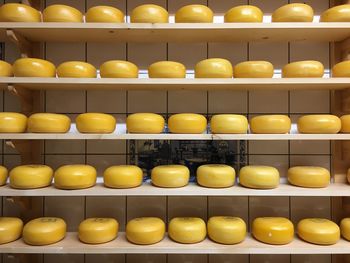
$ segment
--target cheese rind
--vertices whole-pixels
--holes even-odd
[[[239,23],[244,22],[244,23],[248,22],[252,22],[259,23],[263,22],[263,13],[260,8],[250,5],[242,5],[234,7],[227,11],[224,17],[224,22],[226,23],[237,22]]]
[[[83,14],[77,9],[73,7],[67,5],[63,5],[55,4],[56,5],[51,5],[47,7],[43,10],[43,21],[46,22],[76,22],[80,23],[83,22]]]
[[[129,242],[136,244],[143,245],[147,245],[154,244],[160,242],[164,238],[165,232],[165,223],[160,218],[154,217],[144,217],[140,218],[136,218],[129,221],[126,226],[126,237]]]
[[[334,115],[330,115],[325,114],[321,115],[306,115],[299,118],[297,124],[299,133],[320,134],[334,134],[338,133],[341,129],[341,119]]]
[[[205,165],[202,165],[198,168],[196,173],[197,175],[197,183],[202,186],[206,187],[215,188],[221,188],[230,187],[234,185],[235,181],[235,170],[231,166],[222,164],[209,164]]]
[[[247,133],[248,127],[248,122],[247,118],[243,115],[227,114],[219,114],[213,116],[210,121],[210,125],[211,131],[214,134],[243,134]]]
[[[130,62],[126,61],[118,60],[111,60],[103,63],[100,67],[100,72],[101,78],[138,78],[138,67],[134,64]]]
[[[340,226],[341,232],[341,236],[347,240],[350,241],[350,218],[343,218],[341,221]]]
[[[0,60],[0,77],[11,77],[13,76],[13,72],[12,65],[6,62],[7,61]]]
[[[67,116],[62,114],[48,113],[36,113],[31,115],[28,119],[28,132],[37,133],[65,133],[69,131],[71,122],[70,118]]]
[[[247,230],[245,222],[241,218],[237,217],[225,216],[214,216],[209,219],[207,223],[207,229],[209,238],[214,241],[221,244],[231,245],[236,244],[241,242],[245,240]]]
[[[148,67],[148,72],[149,78],[185,78],[186,76],[186,67],[182,64],[178,62],[172,61],[159,61],[152,64]]]
[[[204,116],[199,114],[185,113],[180,113],[182,114],[177,114],[171,115],[169,119],[168,120],[168,127],[170,132],[172,133],[176,133],[181,134],[179,133],[188,134],[199,134],[204,133],[207,127],[207,120]]]
[[[165,125],[165,121],[163,117],[161,115],[152,113],[136,113],[128,116],[126,122],[127,127],[127,131],[130,133],[137,133],[154,134],[158,134],[163,132]]]
[[[250,121],[250,129],[252,133],[261,134],[282,134],[289,133],[291,128],[291,121],[289,117],[285,115],[260,115],[262,116],[257,116],[252,118]]]
[[[0,244],[4,244],[7,243],[12,242],[20,238],[22,234],[23,225],[23,221],[21,219],[13,217],[0,217]]]
[[[26,131],[27,125],[27,118],[24,114],[11,112],[0,112],[0,133],[22,133]]]
[[[321,188],[326,187],[329,185],[330,181],[330,172],[326,169],[322,167],[308,166],[296,166],[288,169],[288,181],[293,185],[302,187],[313,188]]]
[[[116,128],[116,120],[113,116],[109,114],[99,113],[84,113],[77,116],[76,120],[76,124],[77,130],[81,133],[100,133],[104,134],[113,133]]]
[[[33,58],[20,58],[15,61],[13,65],[13,72],[15,77],[55,77],[56,75],[56,70],[55,65],[50,62],[46,60]]]
[[[120,10],[114,7],[110,6],[95,6],[90,8],[89,8],[85,15],[85,18],[86,22],[99,23],[124,23],[124,13]]]
[[[212,23],[213,21],[214,14],[212,10],[208,7],[204,5],[194,4],[190,5],[187,5],[182,7],[176,11],[175,18],[175,23]]]
[[[0,22],[41,22],[41,15],[39,11],[33,8],[28,5],[17,3],[7,3],[0,6]]]
[[[306,61],[299,61],[290,63],[286,65],[282,68],[282,77],[285,78],[319,78],[323,77],[324,73],[324,67],[322,63],[318,61],[308,60]]]
[[[332,69],[332,77],[350,77],[350,61],[342,61],[344,62],[340,62],[334,65]]]
[[[91,187],[96,184],[97,173],[95,168],[89,165],[80,165],[76,164],[74,165],[65,165],[60,167],[55,171],[54,176],[54,184],[56,188],[63,189],[71,190],[76,189],[82,189]]]
[[[78,230],[78,236],[80,241],[84,243],[91,244],[100,244],[109,242],[113,240],[117,237],[119,227],[119,223],[115,219],[111,218],[88,218],[80,223]]]
[[[330,8],[321,14],[320,21],[321,22],[350,22],[350,4],[345,4],[343,5],[338,5],[331,8]]]
[[[143,180],[143,173],[142,169],[134,165],[118,165],[116,166],[112,166],[108,168],[105,170],[103,175],[104,181],[104,185],[107,187],[120,189],[137,187],[141,185]]]
[[[248,188],[261,189],[271,189],[276,188],[279,184],[280,177],[279,172],[276,168],[269,166],[250,165],[242,168],[241,169],[239,173],[239,183],[243,186]]]
[[[168,11],[162,7],[157,5],[151,4],[146,4],[138,6],[132,10],[130,18],[132,24],[133,23],[168,23],[169,17]]]
[[[8,169],[5,167],[0,165],[0,186],[5,185],[7,181],[8,175]]]
[[[14,168],[10,171],[9,176],[9,180],[11,188],[22,189],[32,189],[46,187],[50,185],[52,181],[53,173],[53,169],[46,165],[37,165],[31,164],[33,165],[21,165]]]
[[[187,244],[191,244],[198,243],[202,241],[206,238],[206,223],[201,218],[193,217],[178,217],[170,220],[168,228],[168,233],[170,238],[174,241],[180,243]]]
[[[247,62],[242,62],[234,66],[234,78],[272,78],[274,74],[274,67],[270,62],[266,61],[245,61]]]
[[[80,61],[66,61],[68,62],[61,63],[57,68],[57,76],[63,78],[96,78],[97,74],[97,72],[96,68],[92,65],[88,63]]]
[[[189,169],[186,166],[182,165],[159,165],[161,166],[157,166],[152,169],[151,176],[152,184],[159,187],[168,188],[176,188],[185,186],[189,183],[190,173]]]
[[[313,20],[314,12],[311,6],[310,6],[306,4],[299,3],[295,3],[293,4],[288,4],[281,7],[275,10],[272,15],[272,22],[312,22]]]
[[[209,58],[211,59],[206,59],[199,62],[195,65],[195,78],[232,78],[233,76],[233,69],[232,64],[228,60],[220,58]]]

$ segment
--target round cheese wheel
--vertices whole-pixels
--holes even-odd
[[[34,245],[39,246],[47,245],[59,242],[65,237],[66,233],[66,229],[67,227],[65,222],[63,219],[54,217],[42,217],[30,221],[25,225],[23,229],[23,234],[22,232],[24,242],[30,245]]]
[[[333,66],[332,71],[332,77],[350,77],[350,60],[348,60],[346,61],[340,62]]]
[[[15,77],[56,77],[56,70],[55,65],[48,61],[40,59],[32,58],[21,58],[17,60],[16,60],[13,65],[13,72]]]
[[[143,173],[142,169],[134,165],[119,165],[115,166],[111,166],[105,170],[103,175],[104,181],[104,185],[111,188],[118,188],[122,189],[127,188],[131,188],[136,187],[141,185],[143,180]]]
[[[0,22],[41,22],[41,15],[39,11],[29,6],[24,4],[14,3],[6,3],[8,4],[3,4],[0,8]]]
[[[257,116],[252,118],[250,121],[250,128],[252,133],[261,134],[282,134],[289,133],[289,132],[291,128],[291,121],[289,117],[285,115],[260,115],[262,116]]]
[[[19,113],[9,112],[0,112],[0,133],[22,133],[26,131],[27,123],[27,117],[24,115]]]
[[[324,134],[334,134],[338,133],[341,129],[341,119],[334,115],[329,115],[323,114],[325,115],[306,115],[299,118],[297,124],[299,133]]]
[[[340,225],[341,233],[342,237],[349,241],[350,241],[350,218],[344,218],[343,220],[342,218]]]
[[[32,114],[28,119],[28,132],[37,133],[65,133],[69,131],[71,122],[70,118],[67,116],[62,114],[48,113],[35,113],[37,114]]]
[[[154,217],[143,217],[141,218],[136,218],[129,221],[126,226],[126,238],[132,243],[142,245],[147,245],[154,244],[160,242],[164,238],[165,232],[165,224],[160,218]]]
[[[118,60],[111,60],[103,63],[100,67],[100,74],[101,78],[138,78],[138,67],[134,64],[130,62],[126,61]]]
[[[150,78],[185,78],[186,76],[186,69],[184,65],[180,63],[172,61],[161,61],[151,64],[148,68],[148,74]]]
[[[233,76],[233,69],[232,65],[228,60],[219,58],[212,58],[210,59],[206,59],[199,62],[195,65],[195,78],[232,78]]]
[[[83,22],[83,15],[79,10],[75,8],[70,6],[64,5],[54,4],[56,5],[51,5],[45,8],[43,12],[43,21],[46,22]]]
[[[281,7],[275,10],[272,15],[272,22],[312,22],[313,20],[314,12],[311,6],[310,6],[306,4],[299,3],[295,3],[293,4],[288,4]]]
[[[347,180],[349,184],[350,182],[350,167],[347,171]]]
[[[116,120],[113,116],[109,114],[97,113],[84,113],[77,116],[76,121],[76,126],[79,132],[82,133],[113,133],[116,128]]]
[[[294,237],[294,228],[293,224],[289,219],[281,217],[261,217],[253,220],[252,226],[252,234],[257,240],[267,244],[278,245],[282,245],[290,243]]]
[[[170,220],[168,227],[168,234],[171,239],[176,242],[186,244],[191,244],[198,243],[202,241],[206,238],[206,224],[201,218],[193,217],[178,217]]]
[[[319,78],[323,77],[324,73],[324,68],[323,64],[317,61],[313,61],[309,60],[311,61],[303,61],[293,62],[288,64],[283,67],[282,72],[282,77],[285,78]]]
[[[320,22],[350,22],[350,4],[346,4],[342,5],[338,5],[331,8],[322,13],[320,18]]]
[[[191,5],[187,5],[182,7],[178,10],[176,11],[175,18],[175,22],[178,23],[212,23],[214,15],[212,10],[206,6],[204,5],[197,4],[193,4]]]
[[[93,7],[88,9],[88,10],[85,15],[85,18],[86,22],[108,23],[124,23],[124,13],[120,10],[114,7],[110,6],[95,6]]]
[[[255,22],[259,23],[263,22],[263,13],[260,8],[250,5],[241,5],[232,8],[227,11],[224,17],[224,22],[228,23],[233,22],[239,22],[237,23],[244,22]]]
[[[8,63],[5,61],[0,60],[0,77],[11,77],[13,76],[13,72],[12,65]]]
[[[8,171],[6,167],[0,165],[0,186],[2,186],[6,184],[8,176]]]
[[[247,230],[246,229],[246,225],[244,221],[238,217],[224,216],[214,216],[209,219],[207,225],[208,235],[210,239],[218,243],[222,244],[231,245],[236,244],[241,242],[245,240]]]
[[[206,187],[217,188],[223,188],[233,186],[235,181],[235,169],[230,166],[222,164],[208,164],[206,165],[202,165],[198,168],[196,173],[197,177],[197,183],[202,186]]]
[[[159,165],[161,166],[157,166],[152,169],[151,176],[152,184],[159,187],[170,188],[176,188],[185,186],[189,183],[190,173],[189,169],[185,166],[181,165]]]
[[[88,63],[79,61],[69,61],[61,64],[57,67],[57,75],[58,77],[67,78],[96,78],[97,74],[96,68],[92,65]]]
[[[23,224],[22,220],[18,218],[12,217],[0,217],[0,244],[4,244],[7,243],[12,242],[20,238],[22,234]]]
[[[330,172],[326,169],[322,167],[306,166],[294,166],[296,167],[289,168],[288,171],[288,181],[293,185],[302,187],[315,188],[321,188],[326,187],[329,185],[330,181]]]
[[[113,240],[117,237],[119,225],[116,219],[110,218],[88,218],[80,223],[78,229],[78,234],[79,240],[84,243],[91,244],[100,244],[109,242]]]
[[[22,165],[14,168],[10,171],[9,176],[10,186],[14,188],[21,189],[32,189],[46,187],[50,185],[52,181],[53,174],[53,170],[49,166],[43,165]]]
[[[95,168],[89,165],[65,165],[60,167],[55,171],[54,176],[54,183],[56,188],[63,189],[71,190],[76,189],[82,189],[91,187],[95,185],[96,181],[97,173]]]
[[[305,241],[315,244],[322,245],[331,245],[337,243],[340,238],[340,231],[339,226],[335,223],[327,219],[317,218],[308,218],[302,220],[298,222],[297,228],[298,236]]]
[[[276,168],[269,166],[268,166],[249,165],[242,168],[241,169],[239,175],[239,182],[242,186],[250,188],[261,189],[272,189],[278,187],[280,179],[279,172]]]
[[[265,61],[248,61],[237,64],[234,68],[234,77],[237,78],[272,78],[274,74],[274,69],[273,65],[269,62]]]
[[[350,133],[350,115],[344,115],[340,117],[341,123],[341,130],[339,130],[343,133]]]
[[[130,133],[138,133],[155,134],[162,133],[164,129],[165,124],[165,120],[164,119],[161,115],[152,113],[136,113],[128,116],[126,122],[127,127],[127,131]]]
[[[180,114],[175,114],[171,116],[168,120],[168,127],[170,132],[173,133],[196,134],[200,134],[206,131],[207,125],[207,120],[203,115],[197,114],[184,113]]]
[[[168,23],[169,17],[168,11],[162,7],[157,5],[151,4],[146,4],[138,6],[132,10],[130,18],[132,24],[133,23]]]
[[[218,114],[220,115],[215,115],[211,118],[210,123],[211,132],[214,134],[242,134],[247,133],[248,127],[248,122],[247,118],[243,115],[227,114]]]

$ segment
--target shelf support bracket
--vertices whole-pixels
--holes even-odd
[[[41,94],[35,94],[36,92],[17,86],[16,86],[9,84],[7,87],[7,89],[10,93],[11,94],[15,96],[20,100],[22,112],[26,115],[30,115],[31,113],[35,112],[40,109],[36,109],[36,102],[37,96],[35,95],[39,95],[39,99]]]
[[[31,57],[32,55],[32,48],[33,44],[20,34],[11,29],[7,29],[6,32],[6,34],[9,40],[15,44],[18,48],[20,51],[22,59],[23,58]]]
[[[42,148],[43,141],[41,140],[9,140],[5,142],[6,146],[10,147],[14,149],[20,154],[21,158],[21,163],[24,164],[41,164],[42,162],[41,152]]]

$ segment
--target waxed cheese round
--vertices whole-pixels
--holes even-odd
[[[111,218],[88,218],[83,221],[79,224],[78,231],[78,236],[80,241],[84,243],[91,244],[100,244],[109,242],[113,240],[117,237],[119,227],[119,223],[115,219]]]
[[[243,134],[247,133],[248,127],[248,122],[247,118],[243,115],[229,114],[219,114],[213,116],[210,121],[210,125],[211,131],[214,134]]]
[[[245,22],[243,23],[250,22],[254,22],[259,23],[263,22],[263,13],[260,8],[250,5],[242,5],[234,7],[227,11],[224,17],[224,21],[225,23],[238,22],[238,23]]]
[[[350,182],[350,167],[347,171],[347,180],[349,184]]]
[[[170,188],[174,188],[186,186],[189,183],[190,173],[189,169],[186,166],[182,165],[159,165],[161,166],[157,166],[152,169],[151,176],[152,184],[159,187]]]
[[[55,171],[54,176],[54,184],[56,188],[63,189],[71,190],[76,189],[82,189],[91,187],[96,184],[97,173],[95,168],[89,165],[81,165],[77,164],[75,165],[65,165],[60,167]]]
[[[168,120],[168,127],[170,132],[173,133],[194,134],[200,134],[206,131],[207,125],[207,119],[202,115],[198,114],[184,113],[180,113],[182,114],[177,114],[171,115],[169,119]]]
[[[341,235],[344,238],[349,241],[350,241],[350,218],[343,218],[341,221],[340,225]]]
[[[0,133],[22,133],[26,131],[27,125],[27,117],[24,115],[19,113],[9,112],[0,112]]]
[[[130,133],[137,133],[154,134],[158,134],[162,132],[163,132],[165,125],[165,121],[162,115],[151,113],[136,113],[128,116],[126,122],[127,127],[127,131]]]
[[[234,67],[234,78],[272,78],[274,74],[274,68],[272,64],[270,62],[266,61],[245,61],[247,62],[242,62],[238,64]]]
[[[341,119],[334,115],[330,115],[325,114],[321,115],[306,115],[299,118],[297,124],[299,133],[320,134],[334,134],[338,133],[341,129]]]
[[[212,10],[208,7],[204,5],[194,4],[190,5],[187,5],[180,8],[180,9],[176,11],[175,16],[175,22],[178,23],[212,23],[213,21],[214,14]]]
[[[184,65],[178,62],[170,61],[161,61],[151,64],[148,68],[148,72],[149,78],[185,78],[186,76],[186,69]]]
[[[259,189],[271,189],[275,188],[279,185],[280,177],[279,172],[276,168],[269,166],[250,165],[242,168],[241,169],[239,173],[239,182],[242,186],[250,188]]]
[[[47,7],[43,10],[43,21],[46,22],[83,22],[83,14],[77,9],[73,7],[67,5],[63,5],[55,4],[56,5],[51,5]]]
[[[206,59],[199,62],[195,65],[195,78],[232,78],[233,76],[233,69],[232,64],[228,60],[220,58],[209,58],[211,59]]]
[[[85,15],[85,18],[86,22],[101,23],[123,23],[124,21],[124,13],[120,10],[117,8],[110,6],[96,6],[89,8]]]
[[[350,115],[344,115],[340,117],[341,123],[341,128],[340,132],[345,133],[350,133]]]
[[[340,62],[333,66],[332,71],[332,77],[350,77],[350,60],[348,60],[346,61]]]
[[[136,187],[141,185],[143,180],[143,173],[142,169],[134,165],[118,165],[116,166],[112,166],[106,169],[103,174],[104,184],[107,187],[114,188],[118,188],[122,189],[127,188],[131,188]]]
[[[13,76],[13,72],[12,65],[5,61],[1,60],[0,61],[0,77],[11,77]]]
[[[100,67],[100,74],[101,78],[138,78],[138,67],[134,64],[130,62],[126,61],[118,60],[111,60],[103,63]]]
[[[136,244],[143,245],[147,245],[154,244],[160,242],[164,238],[165,232],[165,223],[160,218],[154,217],[143,217],[139,218],[136,218],[129,221],[126,226],[126,237],[129,242]]]
[[[84,113],[77,116],[76,121],[76,126],[79,132],[82,133],[102,133],[106,134],[109,133],[113,133],[116,128],[116,120],[113,116],[109,114],[97,113]]]
[[[206,187],[215,188],[223,188],[233,186],[235,181],[235,170],[231,166],[222,164],[208,164],[206,165],[202,165],[198,168],[196,173],[197,179],[197,183],[202,186]]]
[[[6,167],[0,165],[0,186],[2,186],[6,184],[8,176],[8,171]]]
[[[23,221],[21,219],[13,217],[0,217],[0,245],[3,244],[7,243],[12,242],[20,238],[22,234],[23,225]]]
[[[50,185],[52,181],[53,173],[53,169],[46,165],[22,165],[14,168],[10,171],[9,176],[10,185],[12,188],[23,189],[32,189],[46,187]]]
[[[343,5],[338,5],[331,8],[330,8],[321,14],[320,21],[321,22],[350,22],[350,4],[345,4]]]
[[[41,22],[41,15],[39,11],[29,6],[29,5],[17,3],[6,3],[8,4],[3,4],[0,8],[0,22]]]
[[[130,18],[132,24],[133,23],[168,23],[169,17],[168,11],[162,7],[157,5],[151,4],[146,4],[138,6],[132,10]]]
[[[229,245],[237,244],[245,240],[247,229],[245,222],[241,218],[237,217],[225,216],[214,216],[209,219],[207,225],[207,230],[209,238],[215,242],[222,244]]]
[[[88,63],[80,61],[70,61],[60,64],[57,68],[57,75],[58,77],[67,78],[96,78],[97,74],[97,72],[96,68],[92,65]]]
[[[289,183],[296,186],[311,188],[321,188],[326,187],[329,185],[330,181],[330,173],[326,168],[313,166],[296,166],[288,169],[288,173],[287,175]]]
[[[322,63],[317,61],[307,60],[309,61],[299,61],[290,63],[284,66],[282,70],[282,77],[285,78],[319,78],[323,77],[324,73],[324,67]]]
[[[170,220],[168,228],[168,233],[170,238],[174,241],[180,243],[187,244],[191,244],[198,243],[202,241],[206,238],[206,223],[201,218],[193,217],[178,217]]]
[[[288,4],[281,7],[275,10],[272,15],[272,22],[312,22],[313,20],[314,12],[311,6],[310,6],[306,4],[298,3],[294,3],[292,4]]]
[[[252,118],[250,121],[250,129],[252,133],[261,134],[282,134],[289,133],[289,132],[291,128],[291,121],[289,117],[285,115],[260,115],[262,116],[257,116]]]
[[[70,118],[67,116],[62,114],[48,113],[36,113],[31,115],[28,119],[28,132],[37,133],[65,133],[69,131],[71,122]]]
[[[56,75],[56,70],[55,65],[50,62],[46,60],[34,58],[20,58],[15,61],[13,65],[13,72],[15,77],[55,77]]]

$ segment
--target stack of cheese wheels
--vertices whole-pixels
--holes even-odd
[[[85,243],[90,244],[100,244],[109,242],[113,240],[117,237],[119,227],[119,223],[115,219],[111,218],[88,218],[80,223],[78,230],[78,234],[79,240]]]
[[[157,5],[151,4],[144,4],[146,5],[142,5],[138,6],[132,10],[130,18],[132,24],[133,23],[168,23],[169,17],[168,11],[162,7]]]
[[[13,65],[13,72],[15,77],[55,77],[56,75],[56,70],[55,65],[48,61],[40,59],[32,58],[21,58],[17,60],[16,60]]]
[[[168,228],[168,233],[170,238],[175,241],[179,243],[187,244],[191,244],[198,243],[202,241],[206,238],[206,223],[201,218],[193,217],[178,217],[170,220]]]
[[[284,134],[289,132],[291,128],[291,121],[289,117],[285,115],[260,115],[262,116],[257,116],[252,118],[250,122],[250,129],[252,133],[261,134]]]
[[[333,66],[332,71],[332,77],[350,77],[350,61],[342,61],[344,62],[337,63],[337,64]]]
[[[210,123],[211,132],[215,134],[242,134],[247,133],[248,127],[248,121],[246,117],[242,115],[228,114],[218,114],[220,115],[215,115],[211,118]]]
[[[3,244],[7,243],[12,242],[20,238],[22,234],[23,224],[22,220],[18,218],[12,217],[0,217],[0,245]]]
[[[6,167],[0,165],[0,186],[2,186],[6,184],[8,176],[8,171]]]
[[[266,61],[245,61],[247,62],[242,62],[234,66],[234,78],[272,78],[274,74],[274,68],[273,66],[270,62]]]
[[[288,4],[281,7],[275,10],[272,15],[272,22],[312,22],[313,20],[314,12],[311,6],[304,4],[299,3],[296,3],[292,4]]]
[[[288,181],[293,185],[302,187],[313,188],[321,188],[326,187],[329,185],[330,181],[330,172],[326,169],[322,167],[308,166],[297,166],[288,169]]]
[[[222,164],[206,164],[208,165],[203,165],[198,168],[196,174],[197,172],[197,183],[202,186],[206,187],[217,188],[222,188],[229,187],[233,185],[234,185],[235,179],[235,169],[230,166]]]
[[[241,22],[255,22],[260,23],[258,22],[263,22],[263,12],[258,7],[250,5],[240,5],[242,6],[238,6],[234,7],[227,11],[224,17],[224,21],[227,23],[236,22],[240,23]]]
[[[345,218],[341,220],[340,226],[341,234],[346,240],[350,241],[350,218]]]
[[[232,64],[228,60],[220,58],[213,58],[209,59],[206,59],[199,62],[195,65],[195,77],[198,78],[232,78],[233,76],[233,69]]]
[[[91,187],[95,185],[96,181],[97,173],[95,168],[89,165],[65,165],[60,167],[55,171],[54,176],[54,183],[56,188],[63,189],[71,190],[76,189],[82,189]]]
[[[70,6],[64,5],[51,5],[47,7],[46,7],[43,12],[43,21],[46,22],[83,22],[83,14],[77,9]]]
[[[322,63],[317,61],[307,60],[309,61],[303,61],[293,62],[288,64],[283,67],[282,72],[282,77],[285,78],[319,78],[323,77],[324,73],[324,67]]]
[[[138,78],[138,67],[134,64],[130,62],[126,61],[118,60],[111,60],[103,63],[100,67],[100,74],[101,78]]]
[[[9,112],[0,112],[0,133],[22,133],[26,131],[27,125],[27,117],[24,115],[19,113]]]
[[[341,130],[339,130],[343,133],[350,133],[350,115],[344,115],[340,117],[341,123]]]
[[[40,246],[52,244],[58,242],[64,238],[66,234],[66,224],[64,220],[60,218],[52,217],[42,217],[30,221],[24,226],[22,235],[23,237],[23,241],[29,245],[33,245]]]
[[[325,115],[306,115],[299,118],[297,124],[299,133],[320,134],[334,134],[338,133],[341,129],[341,119],[334,115],[329,115],[323,114]]]
[[[119,165],[115,166],[111,166],[105,170],[103,175],[104,181],[104,185],[111,188],[120,188],[120,189],[137,187],[141,185],[143,180],[143,173],[142,169],[134,165]]]
[[[97,74],[97,72],[96,68],[92,65],[88,63],[80,61],[70,61],[60,64],[57,68],[57,75],[58,77],[67,78],[96,78]]]
[[[259,189],[271,189],[276,188],[279,184],[280,177],[279,172],[276,168],[269,166],[264,166],[250,165],[242,168],[241,169],[239,175],[239,182],[242,186],[250,188]]]
[[[41,22],[41,15],[39,11],[33,8],[28,5],[15,3],[6,3],[8,4],[3,4],[0,8],[0,22]]]
[[[154,134],[158,134],[162,132],[163,132],[165,125],[165,121],[163,117],[161,115],[152,113],[136,113],[128,116],[126,122],[127,127],[127,131],[130,133],[137,133]]]
[[[50,185],[52,181],[53,174],[53,170],[49,166],[43,165],[23,165],[15,167],[11,170],[9,174],[10,184],[11,187],[19,189],[32,189],[46,187]]]
[[[338,225],[331,221],[327,219],[317,218],[308,218],[302,220],[298,223],[297,228],[298,236],[305,241],[315,244],[320,245],[331,245],[337,243],[340,238],[340,230]]]
[[[143,217],[141,218],[136,218],[129,221],[126,226],[126,238],[132,243],[142,245],[147,245],[154,244],[160,242],[164,238],[165,232],[165,223],[160,218],[154,217]]]
[[[190,173],[189,169],[185,166],[181,165],[160,165],[152,169],[151,176],[152,184],[159,187],[170,188],[176,188],[185,186],[189,183]]]
[[[159,61],[152,64],[148,67],[148,74],[150,78],[185,78],[186,76],[186,67],[182,64],[178,62],[172,61]]]
[[[76,126],[79,132],[82,133],[113,133],[116,127],[116,120],[113,116],[109,114],[97,113],[84,113],[77,116],[76,121]]]
[[[13,72],[12,65],[6,62],[7,61],[0,60],[0,77],[11,77],[13,76]]]
[[[350,4],[345,4],[343,5],[339,5],[331,8],[322,13],[320,18],[320,22],[350,22]]]
[[[276,245],[282,245],[290,243],[294,237],[294,228],[293,224],[289,219],[281,217],[261,217],[255,219],[252,224],[252,234],[257,240],[267,244]]]
[[[175,18],[175,22],[178,23],[212,23],[214,15],[212,10],[206,6],[204,5],[194,4],[192,5],[187,5],[182,7],[178,10],[176,11]]]
[[[69,131],[71,122],[70,118],[65,115],[61,114],[47,113],[38,113],[31,115],[28,119],[28,132],[39,133],[65,133]]]
[[[241,242],[245,240],[247,230],[246,229],[246,224],[241,218],[228,216],[216,216],[210,218],[207,224],[208,235],[210,239],[218,243],[222,244],[231,245],[236,244]]]
[[[105,23],[123,23],[124,21],[124,13],[120,10],[114,7],[110,6],[96,6],[89,8],[85,15],[85,18],[86,22]]]
[[[170,132],[173,133],[194,134],[199,134],[204,133],[207,127],[207,120],[204,116],[199,114],[186,113],[182,113],[180,114],[175,114],[171,116],[170,117],[168,121],[168,127]]]

